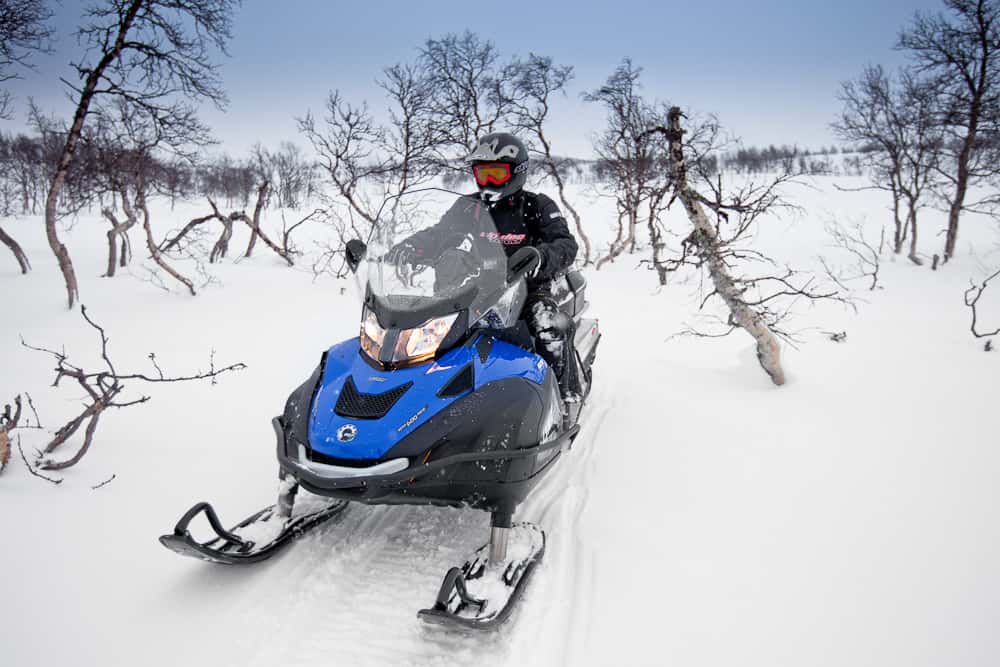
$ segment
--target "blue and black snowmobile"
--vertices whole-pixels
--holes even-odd
[[[389,221],[378,223],[368,244],[353,240],[346,247],[347,262],[357,277],[365,276],[360,336],[338,344],[323,353],[317,369],[288,399],[283,414],[273,419],[281,481],[278,502],[226,530],[209,503],[197,503],[160,542],[178,553],[228,565],[266,560],[288,542],[341,513],[351,502],[377,504],[423,504],[475,508],[492,513],[490,541],[463,564],[448,571],[434,605],[418,613],[426,621],[487,628],[506,619],[545,548],[545,535],[537,525],[512,521],[517,507],[570,447],[579,432],[578,418],[590,389],[592,364],[600,335],[597,320],[586,318],[585,280],[576,271],[558,279],[555,291],[562,316],[557,326],[568,327],[566,362],[576,364],[577,387],[562,389],[543,358],[530,350],[531,340],[519,318],[527,293],[526,277],[537,265],[537,252],[519,252],[507,258],[487,206],[474,197],[451,196],[449,213],[435,223],[437,237],[449,239],[446,250],[412,264],[394,261],[391,249],[427,224],[410,203],[397,203]],[[194,539],[188,529],[192,520],[203,513],[216,536],[205,543]]]

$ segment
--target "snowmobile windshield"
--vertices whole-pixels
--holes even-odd
[[[468,310],[468,322],[475,322],[500,298],[506,287],[507,266],[502,237],[497,231],[488,207],[476,197],[435,191],[404,196],[395,201],[388,213],[384,213],[369,244],[366,306],[376,317],[380,326],[387,329],[412,329],[438,318]]]

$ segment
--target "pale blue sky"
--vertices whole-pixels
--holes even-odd
[[[232,102],[226,115],[206,109],[205,116],[229,152],[239,156],[258,140],[271,144],[284,139],[306,144],[296,132],[294,118],[310,110],[321,113],[326,93],[337,87],[351,100],[367,99],[375,110],[385,106],[373,82],[383,66],[412,58],[424,38],[469,29],[494,42],[505,56],[535,52],[575,66],[576,75],[567,97],[558,104],[552,132],[559,151],[583,156],[589,153],[589,135],[602,124],[602,111],[580,101],[579,94],[599,85],[625,55],[644,68],[644,91],[651,97],[718,114],[725,127],[751,144],[793,142],[813,147],[834,142],[828,126],[837,110],[838,82],[856,76],[867,62],[899,63],[901,56],[892,49],[898,31],[916,11],[939,11],[940,0],[843,0],[834,3],[781,0],[690,2],[685,3],[623,0],[588,7],[580,2],[388,2],[377,0],[342,2],[246,0],[236,19],[230,58],[223,60],[223,77]],[[66,64],[80,52],[72,35],[83,0],[63,0],[57,9],[58,46],[56,54],[38,60],[38,68],[11,87],[21,103],[30,94],[45,108],[69,115],[56,79],[72,74]],[[8,126],[18,130],[20,119]]]

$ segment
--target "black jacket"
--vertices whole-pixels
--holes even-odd
[[[576,256],[578,246],[555,202],[544,194],[527,192],[522,190],[490,207],[490,212],[501,242],[508,257],[521,248],[529,245],[537,248],[542,258],[541,266],[532,283],[539,284],[548,281],[567,270],[572,264]],[[476,196],[468,196],[458,200],[444,216],[441,223],[412,235],[406,242],[416,248],[420,254],[435,258],[451,241],[449,231],[456,228],[446,223],[452,214],[467,216],[467,213],[458,213],[461,209],[471,206],[484,206]]]

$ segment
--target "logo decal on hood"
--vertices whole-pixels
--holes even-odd
[[[423,413],[427,411],[427,406],[425,405],[405,422],[401,426],[397,428],[397,433],[401,432],[415,423]]]

